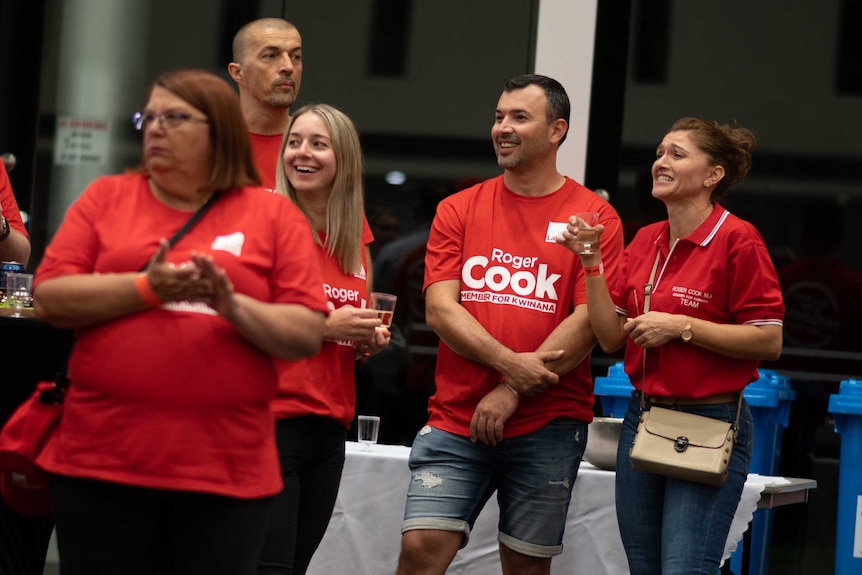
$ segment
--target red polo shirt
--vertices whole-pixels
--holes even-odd
[[[612,297],[619,313],[631,318],[643,312],[644,290],[658,252],[660,259],[650,301],[650,310],[685,315],[721,324],[783,325],[784,305],[777,275],[762,238],[753,225],[734,216],[717,203],[710,215],[691,235],[680,239],[673,247],[669,243],[669,225],[666,220],[642,228],[625,251]],[[731,358],[680,340],[673,340],[664,345],[649,349],[646,355],[646,393],[660,396],[701,397],[723,392],[738,391],[757,378],[758,360]],[[643,380],[643,348],[630,343],[625,350],[624,368],[636,388],[640,388]]]

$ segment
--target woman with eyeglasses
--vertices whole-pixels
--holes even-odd
[[[749,170],[756,137],[749,129],[686,117],[674,123],[657,148],[652,170],[652,195],[666,204],[667,220],[642,227],[627,248],[614,285],[608,285],[602,272],[601,253],[586,256],[578,239],[580,221],[573,217],[558,242],[580,255],[586,274],[587,302],[591,325],[602,348],[609,353],[625,345],[624,368],[635,388],[623,421],[616,464],[616,507],[619,526],[632,575],[715,574],[722,559],[725,543],[746,480],[753,446],[753,420],[747,404],[740,397],[745,386],[757,379],[759,361],[776,359],[781,353],[784,306],[778,278],[762,237],[753,225],[729,213],[720,203],[726,191],[743,180]],[[726,481],[719,488],[633,469],[629,455],[641,414],[641,390],[646,397],[646,409],[654,405],[726,421],[739,423]]]
[[[77,336],[69,363],[70,384],[59,428],[37,463],[52,474],[52,494],[61,564],[64,575],[90,575],[94,573],[234,575],[254,573],[275,496],[282,488],[270,403],[276,392],[278,379],[273,359],[299,360],[319,351],[327,308],[323,294],[321,270],[307,220],[292,203],[261,188],[235,90],[219,77],[205,71],[185,70],[160,75],[151,88],[143,111],[134,119],[143,136],[142,157],[138,171],[95,179],[70,208],[36,272],[34,305],[38,317],[56,326],[76,329]],[[195,214],[201,216],[178,240],[174,239]]]

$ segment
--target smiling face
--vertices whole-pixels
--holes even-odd
[[[327,195],[331,192],[337,171],[337,162],[330,133],[323,119],[316,113],[306,112],[295,118],[290,129],[287,139],[282,160],[286,176],[297,193],[306,194],[324,191]]]
[[[656,153],[656,159],[652,167],[653,188],[652,195],[664,202],[694,197],[704,193],[708,196],[723,174],[723,168],[713,165],[708,155],[697,146],[688,131],[674,131],[667,134],[658,147]]]
[[[499,166],[510,171],[529,167],[536,159],[555,153],[559,137],[555,135],[554,124],[549,122],[547,117],[548,103],[544,91],[538,85],[530,85],[524,88],[503,93],[499,99],[495,114],[495,121],[490,132]]]
[[[181,174],[194,180],[203,182],[208,174],[212,147],[209,134],[209,124],[204,122],[184,121],[172,128],[156,119],[145,124],[143,128],[143,146],[144,162],[147,170],[154,179],[158,180],[161,175],[167,173]],[[183,115],[199,120],[207,120],[206,116],[198,109],[192,106],[172,92],[156,85],[142,114],[164,115],[168,114]]]

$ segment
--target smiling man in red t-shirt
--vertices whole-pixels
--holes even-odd
[[[612,274],[623,248],[622,226],[615,210],[598,195],[556,171],[556,153],[568,130],[570,107],[566,92],[558,82],[545,76],[525,75],[509,79],[498,102],[491,137],[503,175],[478,184],[441,201],[428,240],[425,281],[427,323],[441,336],[435,381],[437,391],[429,402],[429,424],[418,433],[409,458],[413,474],[406,505],[398,575],[444,573],[458,549],[466,544],[473,522],[495,489],[500,507],[500,550],[503,573],[550,573],[551,557],[560,554],[568,505],[585,444],[594,401],[589,359],[595,341],[586,312],[584,269],[570,251],[559,249],[555,239],[573,213],[595,211],[607,230],[603,238],[605,273]]]

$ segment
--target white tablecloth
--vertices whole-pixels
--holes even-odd
[[[403,511],[410,474],[407,462],[409,447],[375,445],[372,452],[362,452],[359,444],[348,442],[346,463],[339,493],[328,529],[308,571],[308,575],[385,575],[395,573],[400,546]],[[590,574],[627,575],[629,571],[617,526],[614,498],[614,472],[599,470],[584,461],[579,471],[568,513],[563,554],[552,559],[552,575]],[[458,552],[447,575],[500,575],[497,536],[498,505],[493,495],[476,522],[467,547]],[[764,486],[763,481],[750,481],[746,484],[728,541],[725,558],[735,549],[750,521]]]

